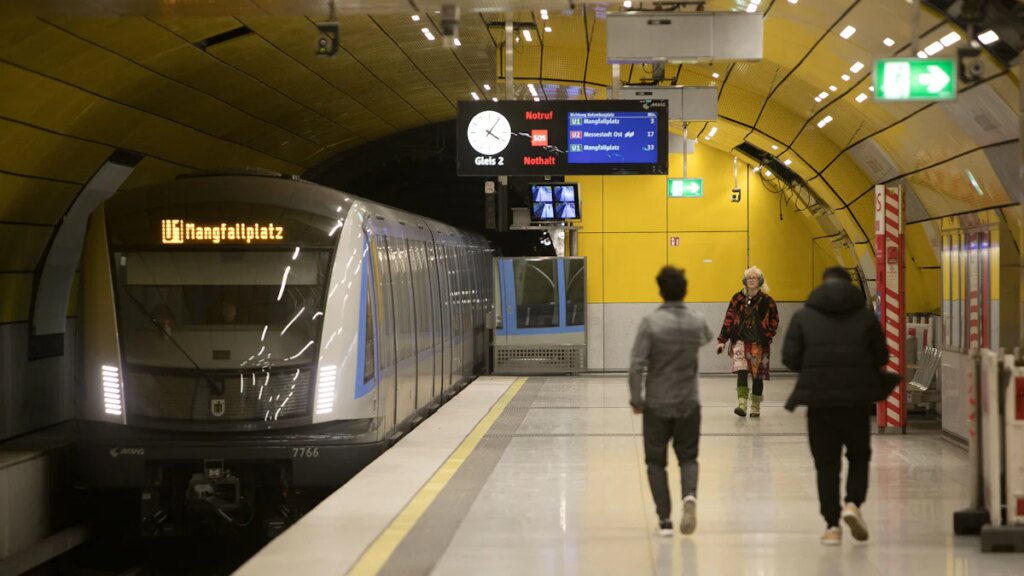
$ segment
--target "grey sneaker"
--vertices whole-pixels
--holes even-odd
[[[692,534],[695,530],[697,522],[696,511],[696,498],[691,495],[685,497],[683,503],[683,515],[681,520],[680,529],[682,533],[687,535]]]
[[[847,502],[842,514],[842,518],[849,528],[852,535],[857,541],[866,541],[869,537],[869,533],[858,506],[851,502]]]

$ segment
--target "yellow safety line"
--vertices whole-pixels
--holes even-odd
[[[377,575],[403,540],[472,452],[526,381],[527,377],[521,377],[516,380],[430,479],[416,494],[398,515],[368,548],[349,572],[349,576],[368,576]]]

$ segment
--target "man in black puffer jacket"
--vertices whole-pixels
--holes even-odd
[[[859,508],[866,499],[870,455],[870,404],[878,400],[881,388],[880,372],[888,360],[888,350],[879,321],[866,305],[862,292],[852,284],[850,274],[840,266],[825,269],[823,283],[812,291],[803,308],[795,314],[786,334],[783,349],[783,364],[799,373],[796,386],[786,405],[791,412],[798,405],[808,405],[808,428],[810,447],[815,463],[821,512],[828,525],[821,542],[827,545],[841,545],[840,516],[849,527],[855,539],[866,540],[869,536]],[[839,491],[842,449],[845,444],[849,465],[845,508],[840,508]]]

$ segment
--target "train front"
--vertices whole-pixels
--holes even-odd
[[[335,488],[384,449],[376,419],[376,391],[367,376],[366,329],[366,246],[360,207],[342,193],[304,182],[272,177],[191,177],[149,189],[117,194],[93,216],[86,243],[81,284],[83,369],[78,406],[81,468],[86,486],[138,494],[144,533],[172,533],[195,523],[228,526],[263,525],[272,534],[286,526],[304,505],[303,490]]]

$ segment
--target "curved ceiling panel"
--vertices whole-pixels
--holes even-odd
[[[1011,199],[991,165],[984,151],[978,150],[951,161],[908,175],[905,179],[931,218],[967,212],[1011,203]]]

